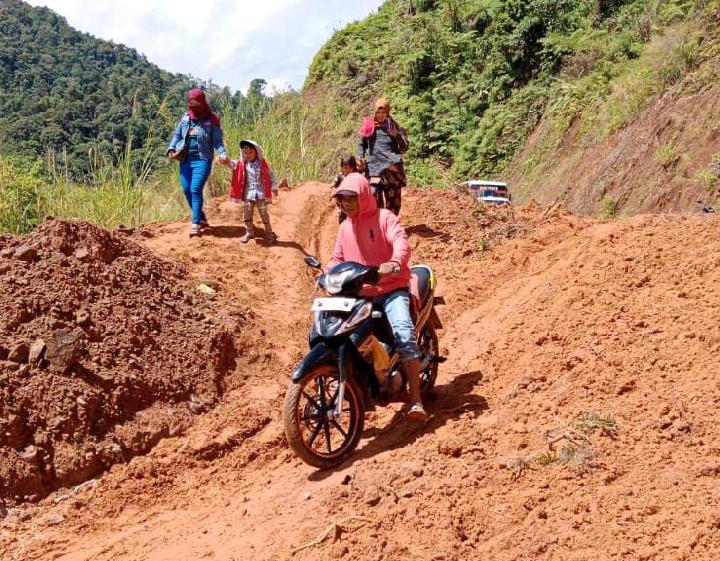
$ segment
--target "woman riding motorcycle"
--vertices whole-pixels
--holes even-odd
[[[409,289],[410,273],[409,264],[411,251],[405,230],[395,215],[389,210],[379,209],[367,179],[359,173],[351,173],[341,183],[333,196],[348,218],[340,226],[328,270],[342,261],[352,261],[365,265],[379,267],[380,280],[377,286],[367,286],[363,292],[368,296],[373,296],[377,308],[382,309],[392,328],[396,347],[408,379],[411,406],[407,417],[412,420],[423,421],[428,417],[421,400],[420,376],[421,372],[420,353],[410,313],[410,296]]]

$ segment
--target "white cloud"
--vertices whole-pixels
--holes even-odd
[[[147,56],[150,61],[167,70],[195,76],[245,91],[250,81],[255,78],[265,78],[270,84],[281,87],[287,84],[300,89],[313,55],[334,31],[347,23],[363,18],[382,4],[382,0],[272,0],[258,1],[208,0],[128,0],[121,2],[88,2],[84,0],[31,0],[30,4],[46,6],[65,17],[70,25],[81,31],[134,48]]]

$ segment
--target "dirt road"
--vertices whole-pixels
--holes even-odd
[[[280,242],[273,247],[237,241],[243,232],[237,209],[220,202],[211,207],[213,234],[188,241],[185,223],[154,225],[146,247],[186,264],[195,280],[216,283],[219,301],[238,302],[256,312],[242,334],[258,342],[242,349],[235,378],[218,407],[198,417],[187,433],[163,440],[148,454],[114,467],[95,482],[73,492],[61,489],[40,503],[0,522],[0,557],[12,560],[278,560],[282,559],[459,560],[471,559],[634,560],[716,559],[720,550],[720,439],[715,422],[720,396],[720,220],[712,217],[644,216],[605,224],[552,209],[526,208],[500,220],[479,214],[454,195],[409,191],[403,211],[416,258],[435,266],[447,304],[440,312],[445,324],[439,345],[449,359],[442,366],[435,398],[427,406],[433,418],[423,427],[405,423],[398,406],[372,414],[356,456],[336,471],[318,472],[296,460],[284,442],[280,412],[290,370],[305,350],[312,279],[301,258],[308,253],[328,258],[336,226],[326,184],[306,184],[283,192],[270,211]]]

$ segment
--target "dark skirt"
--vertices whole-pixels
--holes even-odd
[[[380,182],[372,182],[373,192],[379,208],[385,208],[399,216],[401,205],[401,189],[406,186],[406,178],[403,163],[391,164],[391,165],[381,172],[380,177]]]

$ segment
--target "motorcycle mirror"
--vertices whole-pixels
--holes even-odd
[[[319,269],[321,267],[321,263],[318,259],[313,256],[307,256],[304,258],[304,262],[310,267]]]

